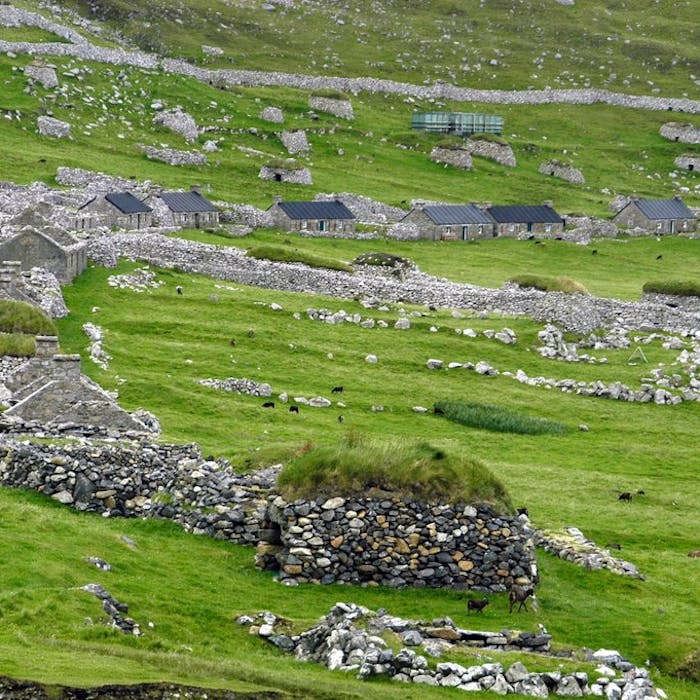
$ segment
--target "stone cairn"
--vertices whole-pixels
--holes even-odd
[[[451,662],[440,662],[433,669],[426,657],[407,647],[423,644],[427,653],[438,657],[444,650],[467,645],[490,649],[496,648],[547,653],[551,638],[549,634],[514,633],[507,630],[497,633],[471,631],[458,629],[448,617],[428,623],[418,623],[390,616],[383,611],[374,612],[352,603],[337,603],[319,623],[297,635],[287,634],[285,622],[270,612],[239,617],[237,622],[286,653],[293,653],[298,660],[320,663],[329,669],[355,673],[359,680],[386,677],[399,682],[456,688],[476,692],[488,690],[501,695],[514,693],[541,698],[551,695],[577,697],[587,695],[606,696],[609,700],[666,698],[664,691],[655,687],[646,668],[637,668],[615,651],[602,649],[587,654],[587,661],[599,664],[592,675],[586,672],[564,673],[560,671],[532,673],[519,661],[506,668],[500,663],[486,663],[467,667]],[[389,647],[381,635],[397,633],[405,646],[397,654]]]

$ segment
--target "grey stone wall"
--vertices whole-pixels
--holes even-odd
[[[465,141],[464,147],[473,155],[486,158],[508,167],[516,167],[517,163],[515,156],[510,145],[484,139],[469,139]]]
[[[436,147],[430,152],[430,159],[435,162],[450,165],[462,169],[469,170],[473,167],[472,159],[469,151],[465,149],[451,149]]]
[[[351,102],[347,100],[311,95],[309,98],[309,106],[313,109],[331,114],[339,118],[350,120],[354,120],[354,114]]]
[[[670,122],[660,126],[660,135],[667,139],[678,142],[695,144],[700,143],[700,128],[692,124],[688,123],[683,124],[674,122]]]
[[[550,160],[541,164],[538,171],[542,174],[556,177],[575,184],[585,184],[585,179],[581,171],[574,167],[560,162],[556,160]]]
[[[298,184],[309,185],[313,184],[311,172],[306,168],[280,168],[268,166],[263,166],[258,174],[260,179]]]
[[[282,543],[271,542],[260,546],[258,560],[260,567],[279,567],[281,580],[292,579],[299,582],[332,583],[372,583],[397,587],[443,587],[503,591],[516,584],[525,585],[538,579],[533,543],[521,520],[515,517],[498,515],[488,506],[430,504],[388,496],[382,499],[336,497],[325,500],[287,502],[280,496],[270,496],[267,515]]]

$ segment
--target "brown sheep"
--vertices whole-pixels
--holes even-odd
[[[467,615],[472,609],[477,613],[481,613],[485,607],[491,602],[485,598],[481,600],[473,599],[469,599],[467,602]]]
[[[535,590],[533,586],[525,587],[521,587],[513,586],[509,593],[509,600],[510,606],[509,611],[511,614],[516,603],[519,603],[518,612],[524,607],[526,612],[528,611],[526,602],[528,598],[533,597],[534,599]]]

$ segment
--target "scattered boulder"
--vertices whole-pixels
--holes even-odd
[[[57,138],[71,138],[71,126],[69,123],[47,116],[39,116],[37,119],[37,127],[40,134],[46,136]]]
[[[193,117],[188,113],[178,110],[170,110],[157,113],[153,118],[153,124],[162,126],[180,135],[187,141],[192,142],[196,140],[199,134],[199,130]]]
[[[284,120],[284,115],[282,109],[272,106],[267,106],[261,111],[260,118],[265,121],[275,123],[282,123]]]

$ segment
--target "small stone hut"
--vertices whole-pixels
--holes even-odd
[[[77,231],[93,230],[100,226],[113,227],[118,227],[130,230],[138,230],[150,227],[152,223],[152,209],[132,194],[128,192],[110,192],[93,198],[79,208],[76,214],[76,227]]]
[[[500,205],[488,207],[487,211],[496,222],[496,236],[518,237],[532,235],[543,234],[549,236],[556,236],[563,232],[565,222],[554,209],[551,202],[546,202],[542,205]]]
[[[469,240],[481,238],[489,238],[495,236],[495,223],[492,217],[485,211],[473,203],[466,205],[427,205],[418,203],[399,223],[415,224],[420,232],[422,238],[433,240]]]
[[[626,206],[619,211],[612,220],[617,224],[625,228],[640,228],[658,234],[672,234],[696,231],[697,219],[693,212],[677,196],[671,199],[659,200],[644,199],[633,197]]]
[[[353,235],[355,228],[355,217],[345,204],[338,200],[328,201],[284,201],[277,197],[275,203],[268,208],[275,226],[291,231],[296,231],[310,235]]]
[[[26,226],[18,232],[11,232],[0,243],[0,260],[12,260],[21,262],[21,270],[29,270],[34,267],[41,267],[52,273],[63,283],[69,283],[87,267],[87,242],[74,239],[69,233],[56,226],[47,226],[40,231],[32,226]]]
[[[219,210],[201,194],[198,187],[193,186],[189,192],[162,192],[157,196],[165,206],[167,213],[167,221],[161,222],[165,225],[178,227],[201,228],[219,226]]]

